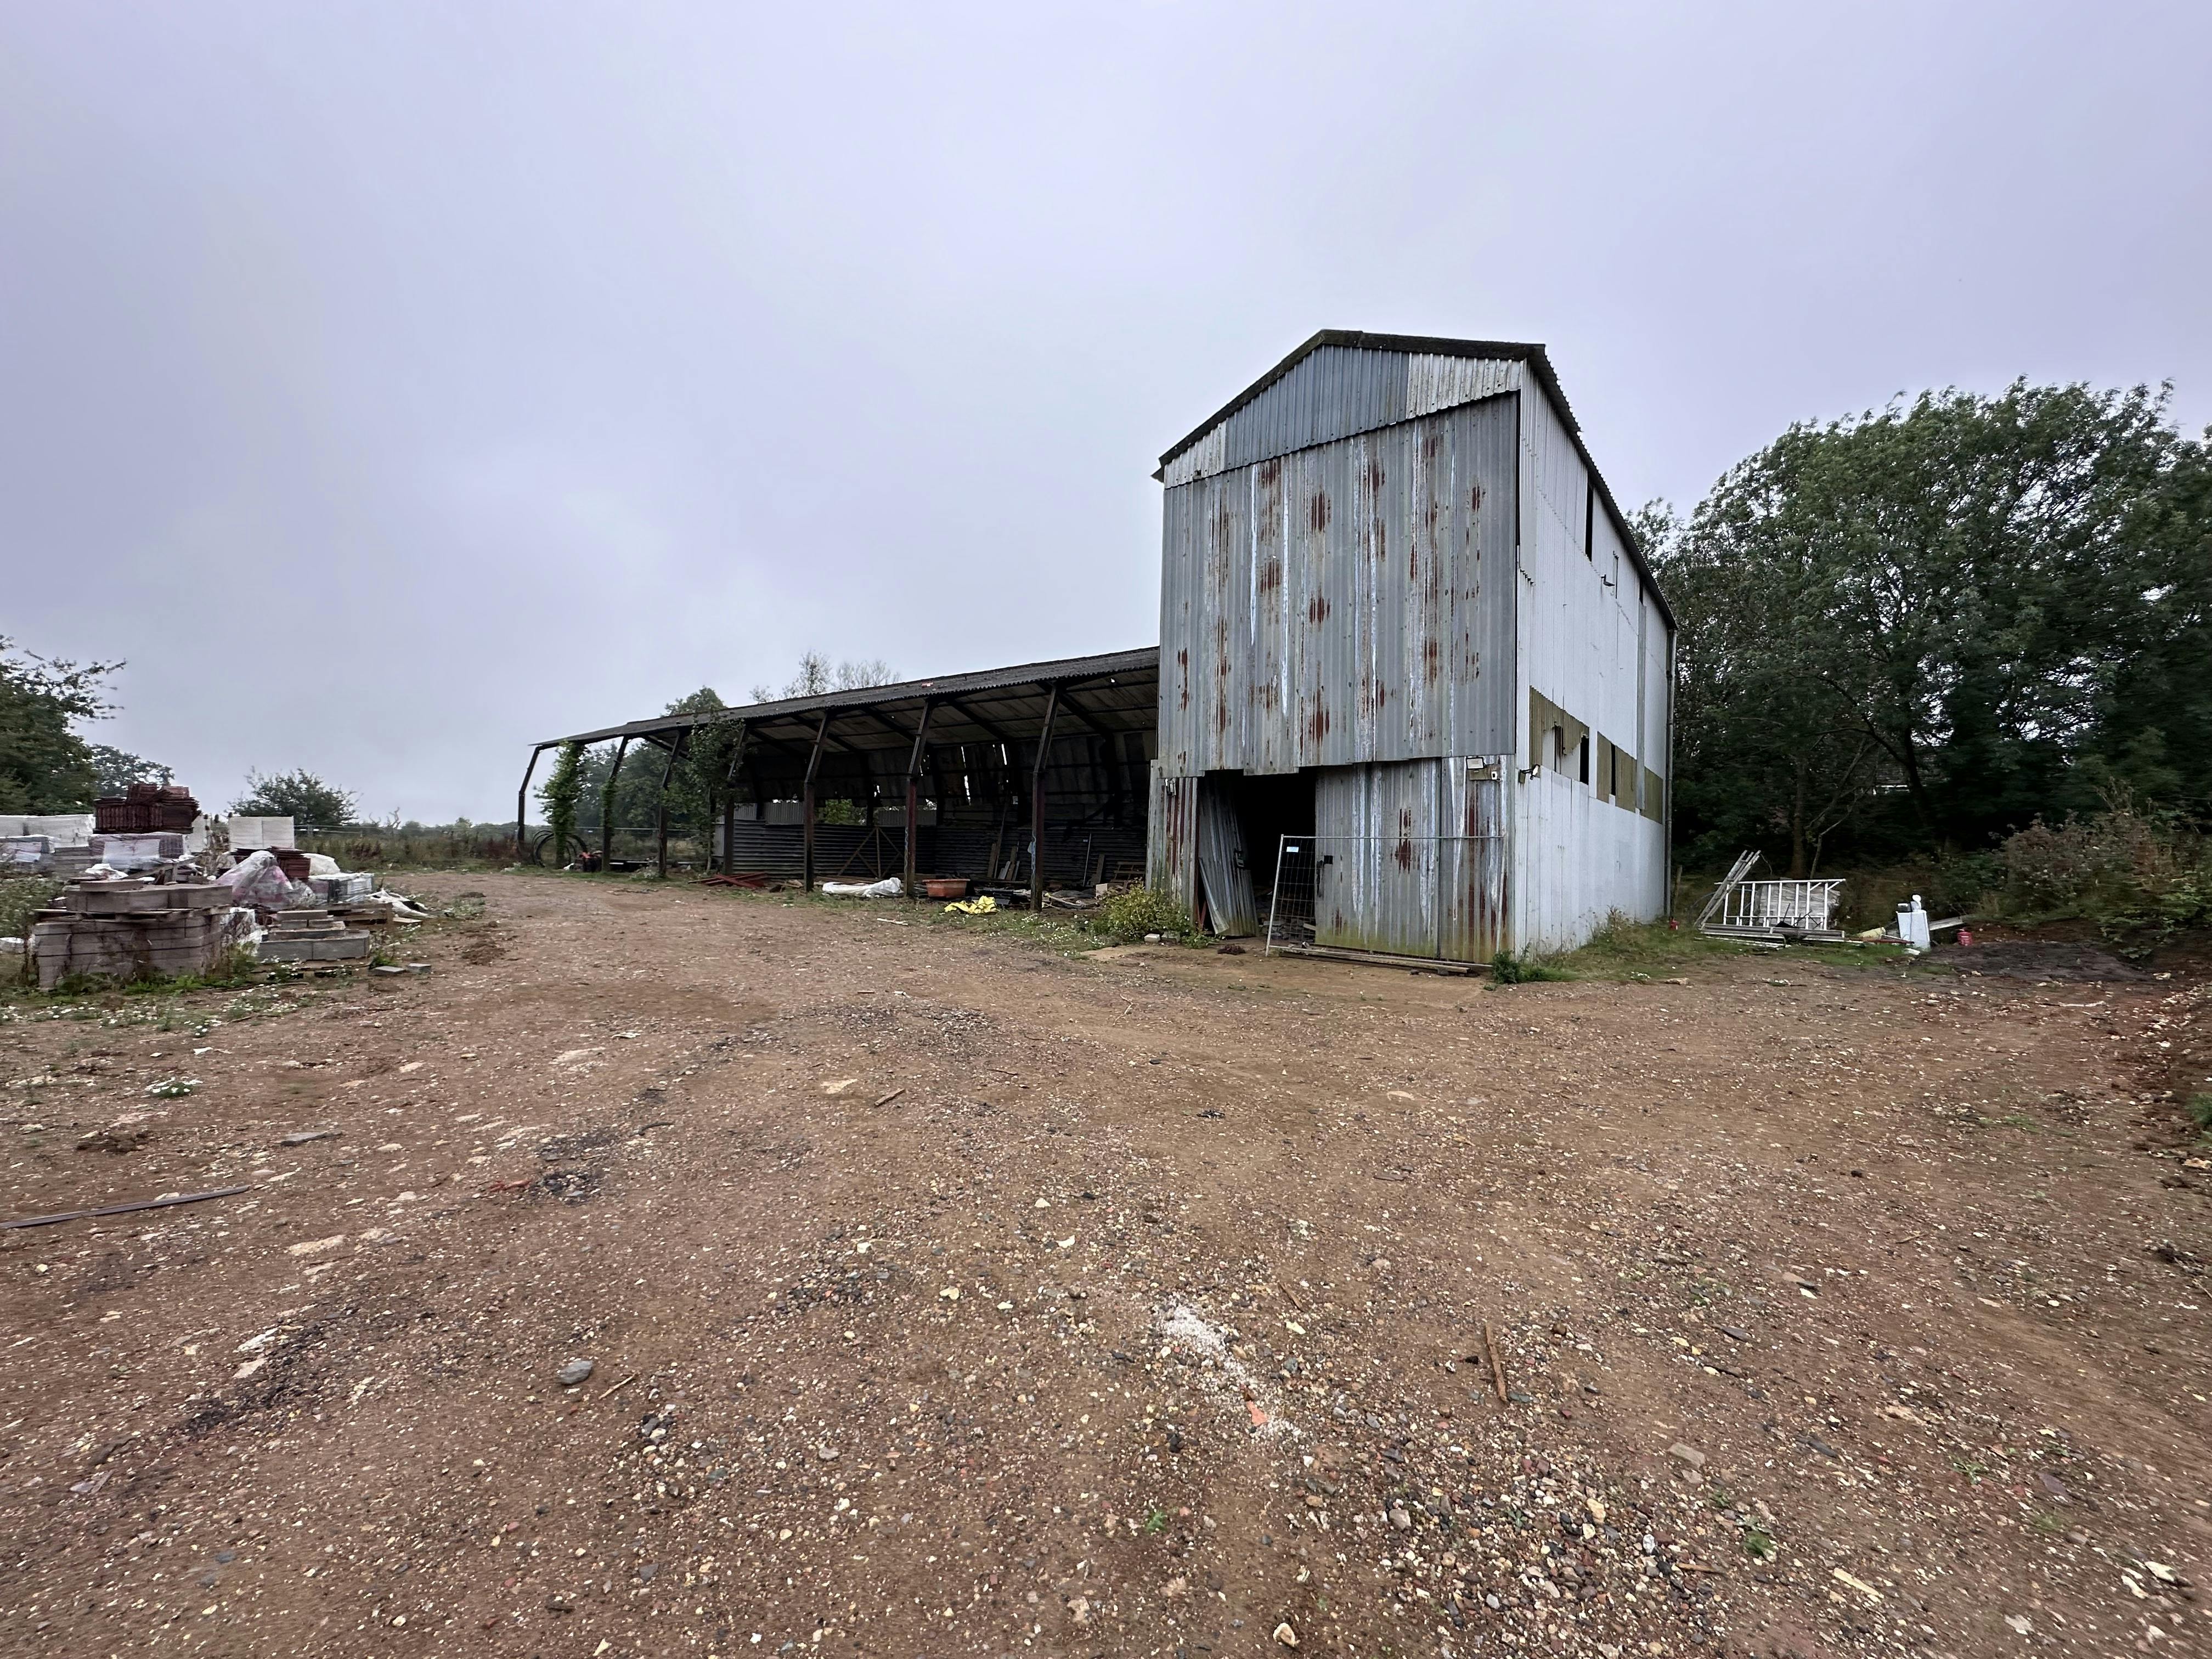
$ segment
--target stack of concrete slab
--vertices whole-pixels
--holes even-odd
[[[258,946],[260,960],[313,961],[357,959],[368,955],[372,940],[367,933],[345,927],[325,908],[290,908],[279,911]]]
[[[29,945],[39,984],[44,990],[71,977],[121,980],[206,974],[215,967],[225,949],[238,939],[240,929],[233,918],[230,890],[216,884],[157,884],[145,879],[74,882],[34,919]]]

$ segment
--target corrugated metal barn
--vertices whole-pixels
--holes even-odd
[[[862,868],[1020,881],[1039,902],[1048,884],[1085,883],[1135,868],[1220,933],[1267,935],[1271,947],[1464,961],[1581,944],[1613,913],[1649,920],[1666,911],[1673,619],[1580,435],[1540,345],[1333,332],[1317,334],[1161,458],[1164,495],[1160,645],[1151,648],[654,720],[551,740],[646,744],[674,760],[704,735],[729,757],[716,845],[723,867],[834,875]],[[822,794],[866,805],[862,829],[817,823]]]
[[[1466,961],[1582,943],[1614,912],[1650,920],[1666,909],[1672,618],[1583,441],[1541,347],[1527,344],[1328,332],[1317,335],[1164,455],[1160,721],[1148,864],[1155,884],[1239,928],[1277,916],[1276,942]]]

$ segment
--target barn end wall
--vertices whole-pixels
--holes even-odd
[[[1669,631],[1664,613],[1642,581],[1609,516],[1595,501],[1589,470],[1547,398],[1524,398],[1521,459],[1523,503],[1518,638],[1520,781],[1512,794],[1510,900],[1514,936],[1520,950],[1562,951],[1584,943],[1616,910],[1635,921],[1656,920],[1666,912]],[[1583,781],[1579,757],[1541,752],[1545,702],[1589,731],[1591,778]]]

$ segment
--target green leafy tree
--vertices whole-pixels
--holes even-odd
[[[230,811],[241,816],[291,816],[301,827],[334,828],[352,823],[357,808],[356,797],[330,785],[303,769],[265,777],[250,769],[246,776],[247,793],[231,805]]]
[[[1995,398],[1946,391],[1841,422],[1796,427],[1726,474],[1685,525],[1648,516],[1646,540],[1680,620],[1677,828],[1695,856],[1717,857],[1747,841],[1779,851],[1801,872],[1839,831],[1857,852],[1985,848],[2035,817],[2094,810],[2100,781],[2120,775],[2153,799],[2203,801],[2212,790],[2212,708],[2201,685],[2207,623],[2205,448],[2170,425],[2165,392],[2015,385]]]
[[[552,856],[556,865],[568,860],[580,846],[577,819],[579,804],[582,791],[581,765],[584,745],[574,741],[562,744],[546,781],[539,791],[551,830]]]
[[[93,747],[74,729],[77,721],[103,718],[112,712],[103,681],[123,665],[120,662],[79,664],[65,660],[43,659],[15,648],[12,641],[0,636],[0,811],[45,813],[88,810],[100,786]]]

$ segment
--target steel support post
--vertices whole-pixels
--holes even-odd
[[[903,879],[906,896],[913,899],[917,878],[918,854],[919,772],[927,748],[927,738],[931,711],[931,702],[925,698],[921,709],[906,775]]]
[[[602,794],[601,872],[605,873],[611,866],[613,826],[618,777],[630,740],[626,734],[618,742],[617,750]]]
[[[538,761],[548,744],[539,744],[533,748],[518,793],[516,830],[516,862],[524,862],[527,856],[526,842],[526,820],[527,790]]]
[[[815,828],[817,776],[828,738],[830,715],[826,708],[821,714],[805,775],[802,799],[802,889],[810,893],[814,890],[816,866],[816,841]]]
[[[1032,836],[1031,858],[1032,861],[1031,897],[1033,912],[1042,913],[1044,892],[1043,843],[1045,817],[1045,772],[1060,697],[1060,685],[1055,682],[1048,687],[1048,704],[1038,742],[1033,770],[1031,798]]]
[[[668,875],[667,860],[668,828],[667,794],[675,766],[682,751],[688,732],[678,731],[671,740],[667,760],[659,789],[656,807],[656,867],[658,878],[665,880]]]

